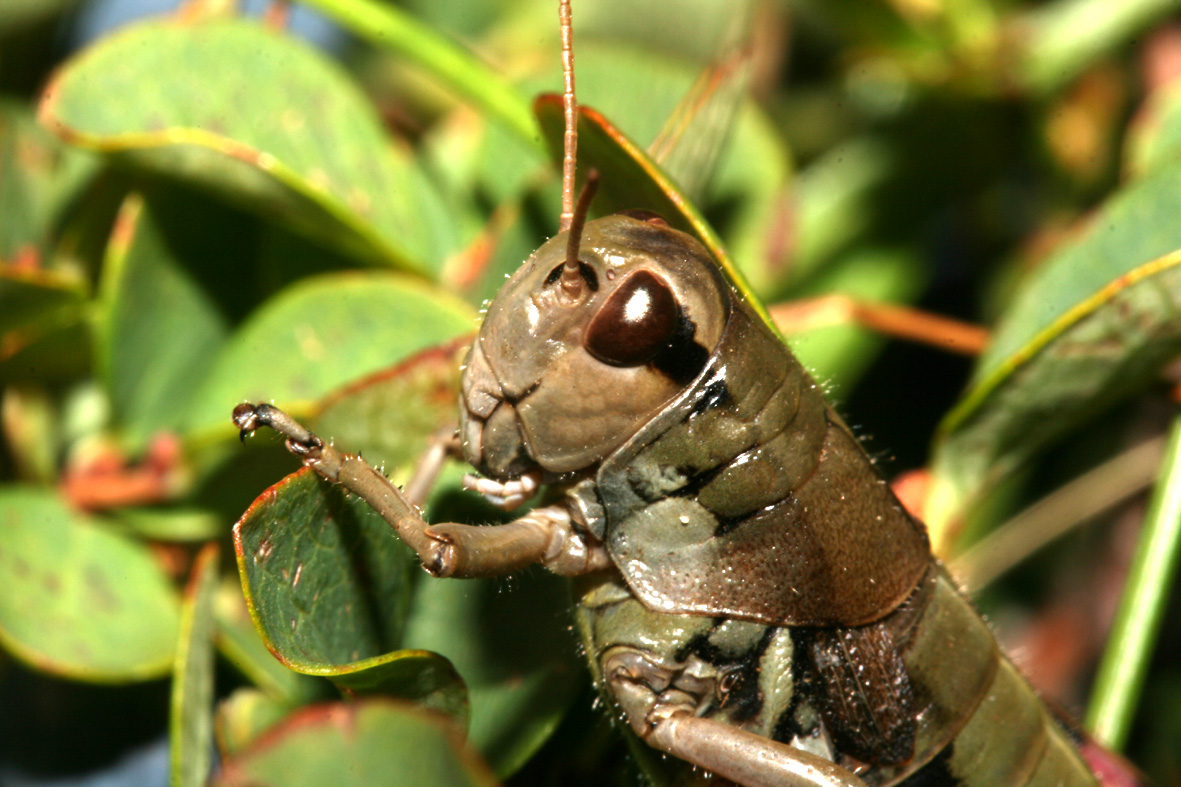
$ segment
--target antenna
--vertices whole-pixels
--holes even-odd
[[[564,84],[563,100],[565,124],[564,141],[562,204],[558,231],[569,230],[574,219],[574,205],[577,140],[577,104],[575,95],[574,57],[572,47],[572,17],[570,0],[559,0],[559,13]]]
[[[584,282],[578,257],[582,231],[591,202],[597,189],[599,177],[597,169],[592,168],[587,174],[586,181],[579,195],[577,205],[570,223],[567,244],[567,254],[561,277],[561,286],[568,299],[577,300]]]

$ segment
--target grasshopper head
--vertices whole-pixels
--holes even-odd
[[[577,269],[582,284],[572,289],[561,283],[568,236],[563,232],[537,250],[507,282],[490,305],[464,369],[460,429],[466,458],[483,473],[501,480],[539,469],[554,476],[590,469],[621,445],[699,374],[718,342],[728,314],[729,289],[708,252],[691,236],[673,229],[659,219],[614,215],[585,224]]]

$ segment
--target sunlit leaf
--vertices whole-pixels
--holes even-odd
[[[1126,167],[1132,174],[1139,175],[1149,173],[1181,156],[1181,86],[1172,85],[1152,95],[1145,115],[1137,125],[1132,128],[1127,145]]]
[[[297,230],[338,245],[362,257],[427,271],[439,265],[454,242],[438,197],[411,159],[389,143],[372,109],[339,67],[305,44],[242,19],[217,19],[198,23],[158,21],[137,24],[99,42],[69,62],[46,89],[41,109],[42,119],[66,140],[100,151],[125,155],[132,163],[197,184],[276,219]]]
[[[270,730],[239,756],[226,763],[215,784],[257,787],[320,787],[329,783],[341,787],[369,787],[380,784],[404,784],[419,787],[493,786],[496,780],[445,717],[388,699],[369,698],[352,703],[317,706],[297,713]]]
[[[1173,218],[1181,208],[1177,185],[1181,177],[1181,166],[1175,164],[1130,185],[1091,220],[1090,232],[1055,255],[1036,272],[1004,316],[986,353],[981,357],[968,392],[943,422],[934,467],[939,483],[931,517],[937,522],[954,517],[965,503],[1043,447],[1120,396],[1151,379],[1181,351],[1181,232]]]
[[[64,502],[52,492],[9,486],[0,491],[0,588],[0,643],[18,657],[40,670],[80,680],[119,682],[141,680],[166,674],[172,668],[179,624],[178,600],[164,572],[145,545],[113,533],[67,508]]]
[[[218,429],[224,434],[230,434],[229,413],[238,402],[275,400],[290,409],[305,406],[339,386],[393,364],[420,349],[471,331],[474,325],[474,309],[445,292],[408,277],[381,273],[330,274],[297,283],[263,305],[229,340],[198,392],[188,421],[192,429]]]
[[[1064,85],[1088,65],[1127,41],[1177,7],[1175,0],[1124,0],[1114,3],[1103,0],[1057,0],[1035,6],[1014,24],[1019,36],[1021,56],[1016,75],[1030,88],[1040,91],[1049,91]]]

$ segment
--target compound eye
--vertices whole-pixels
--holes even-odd
[[[624,280],[592,319],[587,328],[584,344],[587,350],[597,359],[612,366],[629,367],[641,365],[651,360],[674,339],[680,319],[680,309],[671,290],[665,282],[648,271],[639,270]]]

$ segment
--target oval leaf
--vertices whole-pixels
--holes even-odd
[[[5,173],[0,182],[0,263],[42,261],[49,247],[50,233],[73,197],[94,172],[96,162],[93,156],[68,148],[37,124],[32,114],[26,107],[7,100],[0,100],[0,173]]]
[[[416,557],[366,503],[321,480],[306,467],[265,492],[235,527],[235,546],[250,613],[271,652],[290,668],[302,674],[324,676],[349,692],[393,694],[456,717],[466,727],[469,706],[464,684],[446,658],[424,651],[398,650],[412,583],[420,570]]]
[[[204,377],[230,330],[229,318],[208,285],[233,280],[233,273],[243,267],[244,260],[233,244],[240,236],[219,225],[225,210],[214,211],[194,201],[157,196],[146,200],[136,193],[126,200],[116,222],[119,229],[108,248],[103,273],[102,307],[100,314],[100,359],[114,416],[130,451],[137,454],[158,431],[180,429],[195,391],[192,381]]]
[[[371,787],[375,785],[414,785],[418,787],[455,787],[495,785],[495,779],[478,757],[462,741],[461,735],[444,717],[394,701],[372,698],[352,703],[327,705],[306,709],[265,734],[248,751],[226,763],[215,784],[257,787],[319,787],[330,784],[339,787]]]
[[[229,414],[235,404],[244,401],[274,400],[295,411],[345,383],[388,366],[425,347],[451,339],[473,329],[474,309],[444,292],[408,277],[382,273],[343,273],[322,276],[296,283],[266,303],[227,343],[199,394],[189,420],[192,429],[212,429],[230,435]]]
[[[297,230],[338,245],[357,255],[423,271],[439,266],[454,243],[446,222],[437,220],[441,200],[409,157],[390,145],[371,106],[340,68],[308,45],[244,19],[219,19],[196,23],[167,20],[138,24],[101,41],[67,63],[46,88],[41,107],[42,120],[66,140],[104,152],[127,154],[133,163],[199,184],[275,218]]]
[[[500,580],[436,580],[418,572],[404,642],[405,646],[439,652],[459,668],[471,696],[472,722],[469,737],[501,776],[511,773],[547,739],[568,706],[584,674],[574,657],[575,648],[567,629],[568,592],[563,581],[549,574],[528,573],[514,580],[511,592],[506,592]],[[363,454],[370,462],[383,467],[394,479],[405,478],[441,425],[455,424],[460,360],[470,340],[464,339],[425,352],[328,397],[312,421],[317,432],[346,450]],[[457,474],[448,470],[436,485],[429,515],[466,521],[488,521],[496,517],[476,494],[459,491]],[[353,676],[323,673],[343,687],[365,688],[359,681],[388,680],[407,663],[405,650],[374,661]],[[436,704],[449,696],[436,692],[433,698],[421,697],[419,701],[461,718],[466,709]],[[383,689],[407,696],[408,688],[392,685]]]
[[[219,704],[215,718],[215,730],[218,746],[224,760],[240,753],[264,732],[278,724],[294,709],[291,705],[264,692],[253,688],[239,688]]]
[[[461,360],[470,345],[469,336],[446,345],[431,348],[390,369],[379,372],[332,395],[322,402],[312,420],[313,429],[351,452],[360,453],[374,466],[381,467],[396,481],[404,479],[426,449],[430,438],[438,429],[457,422]]]
[[[225,657],[269,697],[288,709],[316,700],[328,698],[332,693],[331,687],[322,680],[297,673],[286,667],[269,652],[252,620],[244,598],[240,582],[227,576],[219,588],[215,601],[215,614],[217,625],[217,645]]]
[[[1033,454],[1115,400],[1155,375],[1181,350],[1181,230],[1174,219],[1181,207],[1180,162],[1133,184],[1110,202],[1092,221],[1090,232],[1060,252],[1034,274],[996,329],[991,345],[980,360],[970,390],[942,423],[933,466],[937,482],[928,513],[934,527],[950,521],[978,494]]]
[[[416,558],[380,517],[359,498],[347,498],[342,490],[323,481],[305,467],[264,492],[234,527],[234,540],[241,577],[251,615],[274,655],[294,670],[310,674],[334,674],[340,667],[379,657],[396,649],[400,643],[411,587],[419,569]]]
[[[146,546],[101,528],[88,519],[69,510],[57,496],[47,491],[11,487],[0,491],[0,607],[0,640],[11,652],[38,669],[76,679],[109,682],[141,680],[166,674],[172,667],[179,625],[178,601],[167,577]]]

